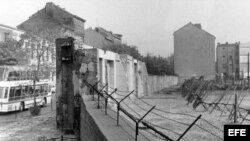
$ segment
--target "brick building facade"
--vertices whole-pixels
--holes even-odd
[[[237,79],[240,75],[240,70],[239,72],[240,67],[239,54],[239,43],[233,43],[231,44],[227,43],[223,44],[219,43],[217,45],[217,73],[220,74],[224,73],[222,74],[229,76],[235,76]]]

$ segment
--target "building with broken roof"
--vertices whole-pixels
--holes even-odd
[[[72,36],[78,40],[82,40],[83,42],[84,34],[84,30],[85,20],[65,10],[65,9],[58,6],[51,2],[47,2],[45,7],[37,12],[31,16],[25,21],[19,25],[18,24],[17,28],[34,34],[38,34],[34,32],[34,28],[35,29],[39,30],[35,32],[41,32],[46,30],[50,30],[54,31],[59,34],[58,32],[63,32],[65,35]],[[39,28],[41,29],[36,29]]]
[[[202,29],[201,24],[192,24],[191,22],[174,32],[174,70],[177,75],[185,77],[199,76],[202,75],[206,77],[214,77],[216,72],[215,71],[215,36]]]
[[[120,44],[122,43],[122,35],[120,34],[116,34],[101,27],[97,27],[93,29],[91,27],[85,30],[85,34],[84,43],[91,46],[98,48],[103,48],[109,46]]]
[[[45,7],[40,10],[32,15],[28,19],[17,26],[17,28],[26,32],[27,34],[32,36],[32,38],[26,39],[25,44],[26,48],[29,49],[30,65],[38,65],[38,56],[37,52],[40,43],[42,46],[47,48],[41,56],[41,64],[46,64],[42,66],[48,66],[52,69],[54,74],[55,68],[55,39],[65,37],[74,37],[75,41],[75,48],[79,48],[83,46],[84,36],[85,19],[71,13],[57,5],[51,2],[47,2]],[[38,40],[35,44],[31,40],[34,36]]]

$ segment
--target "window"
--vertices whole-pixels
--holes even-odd
[[[0,98],[3,98],[4,94],[4,88],[0,87]]]
[[[5,93],[4,98],[7,98],[8,94],[8,92],[9,88],[5,88]]]
[[[0,81],[4,79],[4,68],[0,68]]]
[[[44,91],[44,85],[41,85],[40,89],[40,93],[43,93]]]
[[[11,71],[13,72],[9,72],[8,79],[8,81],[19,80],[20,78],[20,73],[16,71]]]
[[[13,87],[11,87],[9,95],[9,101],[13,101],[14,100],[15,92],[15,88]]]
[[[15,90],[15,100],[21,99],[21,87],[16,87]]]
[[[9,39],[9,33],[4,33],[4,40],[6,43]]]
[[[35,95],[38,96],[40,92],[41,87],[42,86],[38,85],[36,86],[35,87]]]
[[[28,93],[31,95],[33,95],[33,87],[32,86],[28,86]]]
[[[47,95],[48,89],[48,85],[44,85],[44,91]]]
[[[239,68],[236,68],[236,74],[240,73],[239,72]]]

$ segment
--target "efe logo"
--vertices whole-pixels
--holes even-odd
[[[250,141],[250,125],[224,125],[224,141],[238,140],[241,141]]]
[[[246,129],[228,129],[228,136],[246,136]]]

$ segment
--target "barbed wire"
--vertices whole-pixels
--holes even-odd
[[[122,116],[120,116],[121,118],[127,126],[133,130],[136,128],[134,128],[129,124],[131,123],[127,123],[129,122]],[[143,134],[140,133],[140,135],[144,136],[148,141],[152,141],[150,139]],[[134,136],[129,133],[123,128],[127,133],[128,134],[132,137],[134,138]],[[115,120],[118,120],[109,115],[109,118],[110,116],[113,120],[117,121]],[[110,111],[116,114],[116,112],[111,109],[110,110]],[[102,106],[106,105],[102,102],[104,101],[100,102],[104,105]],[[103,110],[102,109],[102,111],[103,111]],[[122,127],[122,126],[121,125],[121,127]]]
[[[158,116],[164,119],[170,120],[174,122],[178,123],[182,125],[188,126],[190,125],[185,123],[169,118],[168,118],[153,111],[151,113],[156,115],[157,116]],[[213,135],[221,139],[223,139],[217,135],[216,135],[208,130],[207,130],[204,128],[196,124],[194,125],[201,129],[212,135]],[[137,104],[136,105],[145,111],[146,111],[146,109]],[[155,109],[157,110],[156,107]]]
[[[191,117],[195,119],[197,117],[195,116],[190,114],[182,113],[176,113],[167,111],[157,108],[154,109],[157,111],[158,111],[168,114],[180,115],[187,116]],[[199,119],[205,122],[213,127],[217,129],[223,133],[223,130],[218,127],[214,125],[208,121],[202,118]],[[143,100],[136,97],[136,99],[144,103],[149,106],[154,106],[150,104]]]
[[[169,118],[168,118],[157,113],[152,111],[152,115],[153,114],[160,117],[164,119],[167,119],[176,123],[178,123],[182,125],[189,126],[189,124],[182,122]],[[195,118],[197,118],[193,115],[181,113],[177,113],[169,112],[159,109],[156,108],[156,110],[162,112],[170,114],[174,114],[178,115],[189,116]],[[195,124],[195,126],[196,126],[201,129],[214,136],[220,138],[218,139],[222,139],[222,138],[206,129],[205,130],[202,126],[201,128],[200,126]],[[127,104],[122,104],[124,105],[128,108],[134,113],[140,117],[140,113],[139,115],[134,109],[127,105],[130,105],[126,103]],[[177,135],[181,135],[180,134],[176,132],[171,130],[157,125],[156,127],[166,130],[171,131]],[[203,119],[203,121],[204,121],[215,128],[218,129],[218,130],[224,132],[221,129],[216,126],[215,126],[206,120]],[[138,99],[145,104],[149,106],[153,106],[152,105],[148,103],[143,100],[136,97],[136,99]],[[146,109],[141,107],[141,106],[137,105],[139,104],[134,103],[136,106],[144,110],[145,112],[146,110]],[[129,91],[119,91],[125,93],[131,92]],[[117,95],[125,97],[123,96],[125,95],[119,95],[121,94],[116,93]],[[109,87],[114,90],[116,89],[111,87]],[[107,90],[108,93],[112,92],[108,90]],[[154,123],[153,125],[155,125]]]

